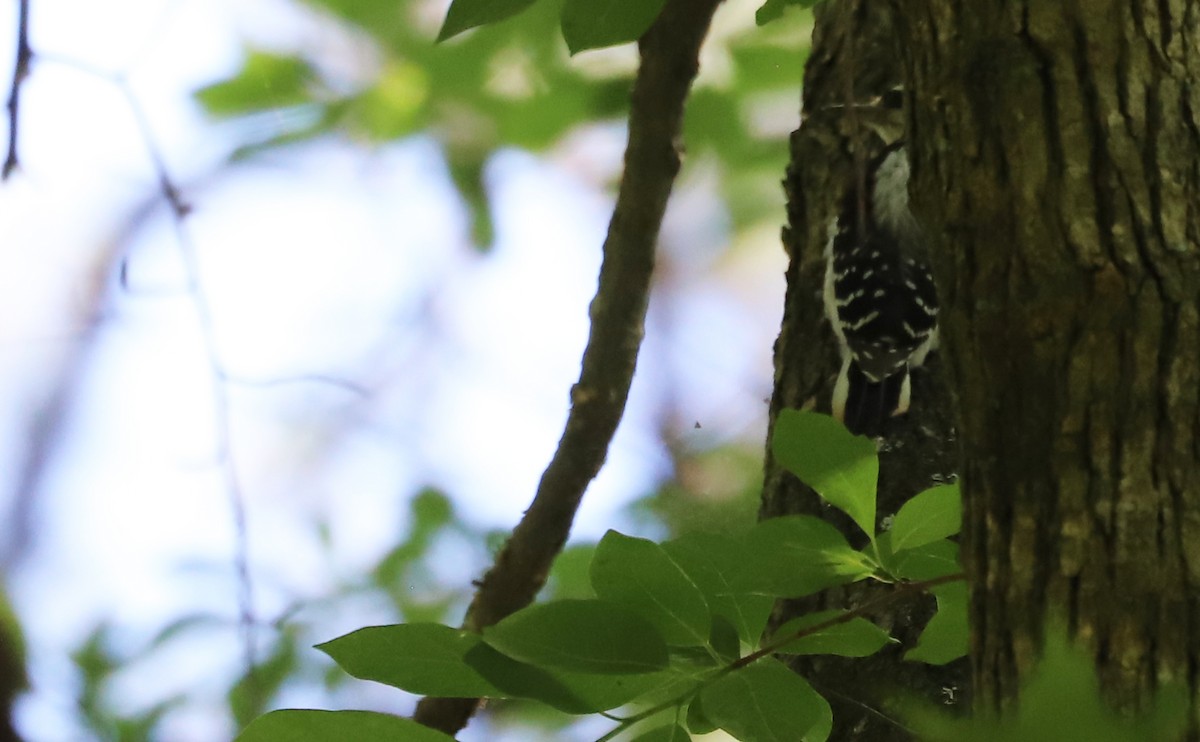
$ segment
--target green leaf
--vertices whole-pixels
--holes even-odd
[[[647,30],[660,13],[665,0],[565,0],[562,15],[562,32],[570,53],[574,54],[587,49],[606,47],[636,40]]]
[[[894,640],[882,629],[873,623],[861,617],[855,617],[845,622],[829,626],[786,643],[774,651],[786,654],[826,654],[850,657],[864,657],[875,653]],[[844,611],[830,610],[808,614],[788,621],[775,631],[771,641],[774,642],[842,615]]]
[[[565,548],[554,560],[543,595],[552,600],[568,598],[588,599],[596,597],[595,592],[591,585],[589,573],[591,564],[596,548],[595,544],[573,544]]]
[[[344,742],[349,739],[358,742],[391,742],[398,739],[407,742],[454,742],[452,737],[407,719],[380,713],[361,711],[331,711],[286,709],[274,711],[256,719],[236,738],[235,742]]]
[[[714,616],[723,617],[736,628],[741,640],[752,646],[757,645],[774,604],[774,597],[753,592],[755,580],[752,552],[743,541],[724,534],[694,533],[664,542],[661,547],[675,563],[679,565],[700,588]]]
[[[718,728],[714,723],[710,721],[704,713],[700,696],[697,695],[693,697],[688,706],[686,720],[688,729],[695,734],[708,734],[717,730]]]
[[[284,634],[277,639],[267,657],[259,659],[252,671],[245,673],[227,692],[227,702],[238,725],[246,724],[267,710],[266,703],[296,674],[298,665],[297,644],[286,628]]]
[[[848,514],[871,539],[875,535],[876,489],[878,474],[878,458],[874,442],[867,438],[853,435],[832,417],[798,410],[783,410],[776,421],[772,445],[773,454],[783,467],[790,471],[811,487],[823,498]]]
[[[962,499],[958,483],[936,486],[916,495],[906,502],[897,513],[890,530],[892,551],[897,552],[922,546],[958,533],[962,524]]]
[[[468,29],[499,22],[516,14],[533,4],[536,0],[453,0],[437,39],[440,43]]]
[[[689,95],[685,112],[684,135],[689,151],[698,151],[710,149],[715,153],[731,150],[742,151],[749,136],[738,99],[710,87],[700,87]]]
[[[668,671],[628,675],[575,673],[561,670],[552,670],[517,661],[484,644],[480,644],[468,652],[464,660],[474,671],[501,690],[504,696],[536,700],[569,714],[589,714],[616,708],[655,689],[671,683],[675,676]]]
[[[242,69],[234,77],[202,88],[195,93],[196,98],[209,114],[219,117],[229,117],[260,111],[299,105],[313,101],[310,89],[316,79],[315,71],[304,59],[289,55],[278,55],[250,49]]]
[[[804,735],[803,742],[825,742],[830,736],[832,732],[833,722],[833,717],[832,710],[828,703],[824,703],[821,709],[821,713],[820,717],[814,726]]]
[[[417,694],[444,697],[502,697],[502,693],[463,662],[465,654],[482,641],[477,634],[433,623],[415,623],[362,628],[316,647],[333,658],[347,673],[357,678],[376,681]]]
[[[691,738],[686,730],[677,724],[659,727],[650,730],[633,738],[632,742],[688,742]]]
[[[797,58],[797,49],[793,46],[755,42],[756,36],[750,36],[750,42],[743,41],[731,46],[730,50],[735,66],[738,91],[778,90],[790,86],[798,89],[803,81],[803,67],[802,60]]]
[[[471,225],[472,241],[476,248],[483,250],[490,248],[495,237],[495,232],[489,195],[484,179],[484,170],[485,162],[479,153],[467,148],[449,144],[446,153],[450,176],[468,208]]]
[[[513,614],[483,632],[484,642],[513,659],[535,665],[577,672],[627,674],[652,672],[664,668],[668,664],[667,646],[662,637],[650,622],[626,607],[602,600],[565,600],[549,603],[532,605]]]
[[[896,578],[919,581],[929,580],[962,572],[962,568],[959,562],[959,548],[956,543],[946,540],[939,540],[917,548],[908,549],[889,557],[886,565],[889,573]],[[881,538],[879,543],[886,541]]]
[[[703,689],[701,693],[704,714],[711,721],[743,742],[793,742],[809,739],[808,734],[819,722],[828,704],[805,680],[775,659],[767,658],[725,676]]]
[[[393,61],[386,65],[377,78],[374,85],[356,97],[348,110],[358,130],[374,141],[389,141],[413,132],[420,120],[419,116],[428,100],[429,92],[428,88],[429,82],[422,67],[407,62]]]
[[[943,665],[967,654],[969,635],[967,613],[968,587],[964,582],[954,582],[931,589],[937,600],[937,612],[929,622],[922,633],[915,648],[906,653],[905,659],[920,661],[935,665]]]
[[[600,598],[631,608],[656,626],[668,644],[679,646],[702,646],[709,641],[711,619],[707,603],[699,587],[668,555],[660,546],[648,540],[626,536],[610,529],[600,541],[591,565],[590,574],[593,587]]]
[[[875,566],[868,556],[851,548],[841,533],[830,524],[815,517],[795,515],[765,520],[754,526],[745,538],[754,569],[753,584],[757,590],[777,597],[802,597],[834,585],[849,583],[874,574]]]
[[[406,3],[399,3],[394,0],[304,0],[309,4],[323,9],[342,19],[355,25],[380,40],[393,38],[396,32],[403,26],[412,26]]]
[[[741,656],[740,638],[735,627],[727,620],[720,616],[714,616],[708,646],[724,660],[728,662],[732,662]]]
[[[434,489],[426,488],[413,497],[409,504],[410,520],[408,537],[383,556],[372,571],[372,582],[385,588],[390,588],[402,582],[406,584],[405,571],[427,555],[438,534],[455,521],[456,516],[451,502],[445,494]]]

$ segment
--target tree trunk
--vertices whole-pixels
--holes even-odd
[[[931,235],[942,308],[943,354],[959,398],[966,516],[964,557],[971,581],[973,681],[981,706],[1006,706],[1039,651],[1045,619],[1056,616],[1093,652],[1108,698],[1123,709],[1139,708],[1164,682],[1186,682],[1195,699],[1200,653],[1200,414],[1198,291],[1200,287],[1200,28],[1200,8],[1182,0],[1097,0],[1088,3],[1035,0],[915,0],[903,3],[902,44],[915,100],[909,122],[915,211]]]
[[[894,15],[886,4],[864,0],[845,0],[818,5],[811,57],[807,62],[804,91],[804,121],[791,140],[791,162],[785,184],[788,196],[788,223],[783,240],[790,256],[783,326],[775,350],[776,383],[771,406],[772,423],[781,409],[817,407],[828,412],[830,394],[839,364],[833,335],[824,317],[821,297],[827,229],[847,188],[854,188],[868,153],[866,131],[845,107],[849,101],[862,101],[893,88],[901,68],[896,56]],[[917,600],[871,617],[903,642],[871,658],[853,660],[835,657],[801,658],[795,666],[832,704],[836,721],[831,739],[876,742],[913,739],[885,702],[900,692],[917,693],[939,704],[961,705],[969,702],[965,661],[941,668],[901,660],[932,613],[933,599]],[[926,369],[913,375],[913,412],[888,424],[882,446],[878,513],[887,517],[914,494],[955,475],[957,454],[947,398],[936,355]],[[762,518],[803,512],[832,520],[858,545],[864,540],[847,519],[824,505],[813,492],[774,463],[768,448]],[[800,613],[831,607],[853,607],[877,595],[878,586],[862,586],[780,605],[774,620],[782,621]]]

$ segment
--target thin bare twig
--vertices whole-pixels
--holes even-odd
[[[9,133],[6,157],[0,175],[0,180],[6,180],[18,166],[18,141],[20,94],[22,86],[28,75],[33,54],[28,37],[28,28],[30,5],[30,0],[19,0],[18,13],[16,55],[7,106],[9,122]]]
[[[113,85],[123,96],[143,143],[155,177],[158,191],[170,210],[177,240],[188,278],[187,290],[192,298],[206,355],[210,364],[215,422],[215,458],[219,463],[234,522],[234,566],[238,589],[237,602],[244,663],[247,676],[253,678],[257,664],[256,647],[257,624],[249,562],[248,528],[244,494],[233,456],[228,385],[239,381],[228,372],[221,361],[209,302],[200,277],[198,251],[186,227],[186,219],[192,209],[171,175],[151,126],[140,103],[123,74],[107,72],[66,57],[42,55],[40,59],[64,65]]]
[[[191,294],[212,376],[212,392],[215,420],[216,458],[219,463],[233,518],[235,531],[234,566],[237,577],[239,621],[242,638],[243,658],[247,675],[252,678],[257,665],[256,648],[256,620],[249,559],[248,526],[244,495],[233,455],[230,405],[227,384],[230,376],[220,359],[211,308],[201,280],[198,253],[185,221],[192,208],[171,176],[141,105],[123,77],[110,78],[125,97],[146,148],[163,198],[171,210],[178,244],[188,277],[188,290]]]
[[[600,469],[624,409],[641,341],[654,260],[654,249],[671,188],[681,163],[676,145],[681,133],[685,100],[699,66],[699,50],[720,0],[668,0],[661,14],[639,42],[641,62],[632,92],[625,168],[604,248],[598,288],[590,309],[591,331],[578,383],[571,390],[572,405],[562,438],[540,481],[534,500],[479,586],[463,625],[474,632],[493,624],[529,604],[545,582],[551,564],[564,545],[584,491]],[[430,698],[419,702],[414,718],[423,724],[453,735],[465,726],[481,699]]]

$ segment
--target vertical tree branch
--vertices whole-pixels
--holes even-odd
[[[6,180],[18,166],[18,152],[19,108],[21,87],[28,75],[33,54],[28,39],[28,25],[30,0],[18,0],[18,13],[16,55],[7,107],[9,122],[9,132],[7,152],[0,174],[0,180]]]
[[[642,61],[632,90],[625,168],[604,248],[598,288],[590,308],[591,330],[578,383],[571,390],[572,405],[562,438],[540,481],[535,499],[479,586],[463,625],[477,632],[529,604],[544,583],[552,561],[564,545],[584,491],[600,469],[624,409],[641,341],[654,261],[654,249],[668,197],[680,165],[679,140],[686,97],[699,66],[698,54],[719,0],[668,0],[659,17],[638,43]],[[417,706],[415,720],[453,735],[465,725],[480,700],[426,698]]]

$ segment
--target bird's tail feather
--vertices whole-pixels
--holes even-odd
[[[873,381],[864,374],[858,364],[851,362],[847,370],[847,386],[843,422],[849,431],[857,435],[876,436],[880,434],[884,424],[890,417],[907,411],[908,399],[909,374],[907,369],[878,381]]]

